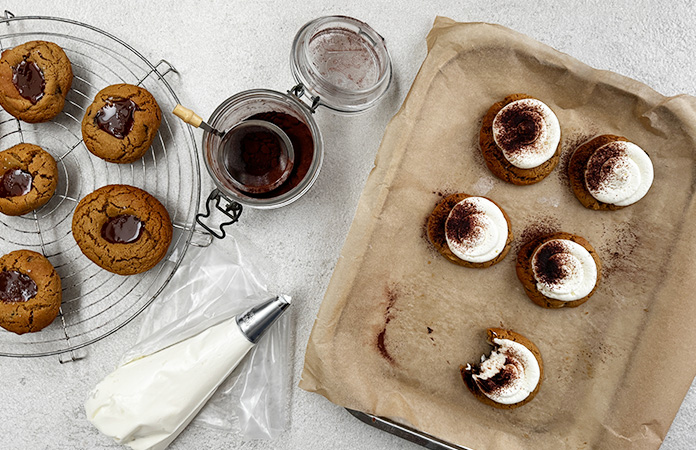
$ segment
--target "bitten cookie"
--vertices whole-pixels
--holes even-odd
[[[0,153],[0,213],[12,216],[23,215],[46,204],[52,197],[56,189],[58,178],[58,172],[56,162],[50,154],[38,146],[24,143],[16,145]]]
[[[64,106],[66,96],[71,87],[73,76],[71,64],[65,52],[56,44],[44,41],[32,41],[4,51],[0,57],[0,106],[13,116],[23,121],[32,123],[49,121],[59,114]]]
[[[560,148],[561,130],[557,117],[549,107],[542,102],[525,94],[513,94],[494,104],[483,118],[480,132],[479,143],[486,164],[493,174],[505,181],[518,185],[526,185],[539,182],[552,172],[558,163],[560,156]]]
[[[453,263],[472,268],[486,268],[499,262],[507,255],[513,238],[509,218],[503,209],[497,204],[488,198],[471,196],[463,193],[457,193],[446,197],[437,204],[428,219],[427,228],[428,237],[430,241],[440,254]]]
[[[516,267],[517,275],[528,297],[537,305],[548,308],[576,307],[587,301],[595,293],[601,277],[601,262],[596,252],[587,240],[579,236],[563,232],[559,232],[537,238],[523,245],[519,250]]]
[[[573,192],[582,205],[589,209],[598,210],[615,210],[623,208],[637,202],[646,195],[652,184],[654,176],[652,161],[646,152],[638,146],[630,142],[624,137],[612,135],[601,135],[581,145],[575,150],[568,163],[568,174]]]
[[[503,409],[513,409],[530,402],[537,394],[542,383],[544,371],[542,358],[539,350],[534,343],[520,334],[513,331],[490,327],[487,331],[487,340],[494,348],[489,357],[482,356],[482,362],[472,365],[460,366],[460,372],[465,384],[472,394],[480,401],[490,406]]]
[[[111,272],[122,275],[130,275],[144,272],[155,266],[166,254],[172,239],[172,226],[168,212],[160,202],[146,191],[128,185],[108,185],[97,190],[83,198],[77,206],[73,216],[72,227],[73,236],[81,250],[88,258],[101,267]]]
[[[88,107],[82,122],[82,134],[84,142],[89,151],[98,157],[113,163],[131,163],[142,157],[151,145],[156,135],[161,122],[161,111],[154,97],[146,90],[137,86],[126,84],[110,85],[101,90],[96,96],[92,104]]]
[[[38,331],[49,325],[58,315],[62,297],[61,280],[50,262],[41,254],[27,250],[17,250],[0,257],[0,326],[9,331],[19,334]]]

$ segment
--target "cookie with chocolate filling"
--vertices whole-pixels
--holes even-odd
[[[492,105],[483,118],[479,138],[480,149],[487,166],[495,176],[507,182],[518,185],[527,185],[539,182],[553,171],[560,159],[560,149],[561,131],[557,118],[551,109],[542,102],[525,94],[513,94]]]
[[[572,155],[568,164],[568,175],[573,192],[582,205],[589,209],[598,210],[618,210],[635,203],[646,195],[653,181],[654,173],[652,162],[648,154],[641,148],[629,141],[625,137],[613,135],[601,135],[579,146]]]
[[[41,254],[28,250],[17,250],[0,257],[0,327],[12,332],[19,334],[38,331],[49,325],[58,315],[62,299],[61,280],[51,263]]]
[[[56,189],[58,178],[58,172],[56,162],[50,154],[38,146],[32,144],[22,143],[0,152],[0,213],[12,216],[23,215],[44,205],[51,199]]]
[[[93,192],[82,199],[75,210],[72,223],[72,234],[83,254],[99,266],[111,272],[122,275],[130,275],[144,272],[154,267],[166,254],[172,239],[173,230],[171,221],[167,210],[156,198],[145,191],[135,187],[126,185],[108,185]]]
[[[463,365],[458,369],[466,386],[476,399],[490,406],[503,409],[513,409],[524,405],[531,401],[537,394],[543,381],[544,367],[540,351],[534,343],[524,336],[513,331],[497,328],[489,328],[487,332],[487,340],[494,348],[489,357],[483,356],[480,363]]]
[[[4,51],[0,57],[0,106],[13,116],[26,122],[33,123],[49,121],[59,114],[64,107],[66,95],[70,90],[73,78],[72,66],[67,56],[61,47],[51,42],[41,41],[31,41]]]
[[[564,232],[559,232],[536,238],[522,245],[518,254],[516,266],[517,275],[528,297],[537,305],[548,308],[576,307],[584,303],[595,293],[601,277],[601,263],[596,251],[587,240],[579,236]]]
[[[125,164],[133,162],[141,158],[150,147],[156,135],[161,122],[161,111],[154,97],[145,89],[137,86],[126,84],[110,85],[101,90],[96,96],[93,102],[87,109],[82,122],[82,134],[85,145],[92,154],[109,162]]]
[[[509,217],[499,205],[486,197],[476,197],[463,193],[458,193],[447,196],[438,203],[430,215],[427,222],[427,233],[429,240],[438,252],[450,262],[470,268],[487,268],[499,262],[508,254],[513,237]]]

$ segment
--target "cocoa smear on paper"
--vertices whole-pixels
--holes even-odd
[[[398,297],[397,286],[392,284],[387,284],[384,290],[384,294],[387,300],[387,304],[384,315],[384,324],[376,339],[376,345],[382,357],[391,364],[395,364],[394,359],[387,350],[385,341],[387,326],[393,317],[392,309],[394,306]]]

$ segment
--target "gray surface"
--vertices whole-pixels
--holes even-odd
[[[288,60],[291,41],[297,29],[308,20],[326,14],[347,14],[368,22],[386,38],[394,62],[395,84],[377,109],[359,117],[336,116],[324,109],[315,114],[326,143],[326,163],[314,188],[296,204],[273,212],[246,211],[234,232],[254,246],[276,271],[269,274],[273,288],[294,296],[295,346],[293,371],[295,387],[301,371],[305,344],[349,227],[385,127],[402,102],[426,53],[425,36],[437,14],[461,21],[484,21],[503,24],[533,37],[598,68],[612,70],[646,83],[665,95],[696,94],[696,61],[692,54],[696,35],[696,8],[691,1],[655,2],[644,1],[542,2],[516,1],[411,2],[396,0],[381,5],[373,1],[307,1],[297,4],[259,0],[251,2],[184,1],[167,5],[157,2],[87,2],[53,1],[31,2],[12,0],[3,5],[17,15],[55,15],[69,17],[101,27],[122,38],[152,60],[168,59],[182,74],[170,79],[182,102],[206,118],[223,99],[236,92],[258,86],[284,91],[293,85]],[[61,365],[55,357],[35,360],[0,359],[0,449],[34,449],[119,448],[86,422],[82,405],[87,392],[112,369],[125,350],[134,343],[140,323],[136,320],[118,333],[89,348],[87,360]],[[171,448],[316,449],[373,449],[420,448],[367,427],[319,396],[293,388],[291,430],[277,442],[238,442],[231,435],[199,427],[189,427]],[[692,387],[662,448],[666,450],[691,449],[696,435],[696,388]],[[204,192],[212,186],[204,173]]]

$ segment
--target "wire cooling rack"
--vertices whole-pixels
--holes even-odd
[[[16,17],[6,11],[4,19],[0,19],[0,51],[28,41],[43,40],[54,42],[63,48],[72,64],[74,79],[63,112],[52,121],[38,124],[23,123],[0,109],[0,151],[22,142],[37,144],[53,155],[58,165],[59,180],[54,197],[40,209],[20,217],[0,216],[0,255],[19,249],[29,249],[45,254],[62,279],[63,299],[59,316],[48,328],[19,336],[0,329],[0,356],[18,357],[60,355],[61,362],[79,359],[84,353],[81,349],[111,334],[131,321],[157,297],[177,269],[192,238],[200,194],[200,177],[196,143],[192,131],[168,113],[179,101],[164,77],[175,70],[166,60],[153,64],[123,41],[95,27],[67,19],[32,16]],[[119,276],[99,268],[81,253],[71,233],[72,214],[79,200],[96,189],[108,184],[129,184],[145,190],[157,197],[169,211],[174,227],[173,239],[166,258],[153,269],[141,275]],[[115,83],[128,83],[142,86],[154,95],[163,112],[162,124],[151,148],[141,160],[125,165],[108,163],[90,154],[81,139],[81,119],[99,90]]]

